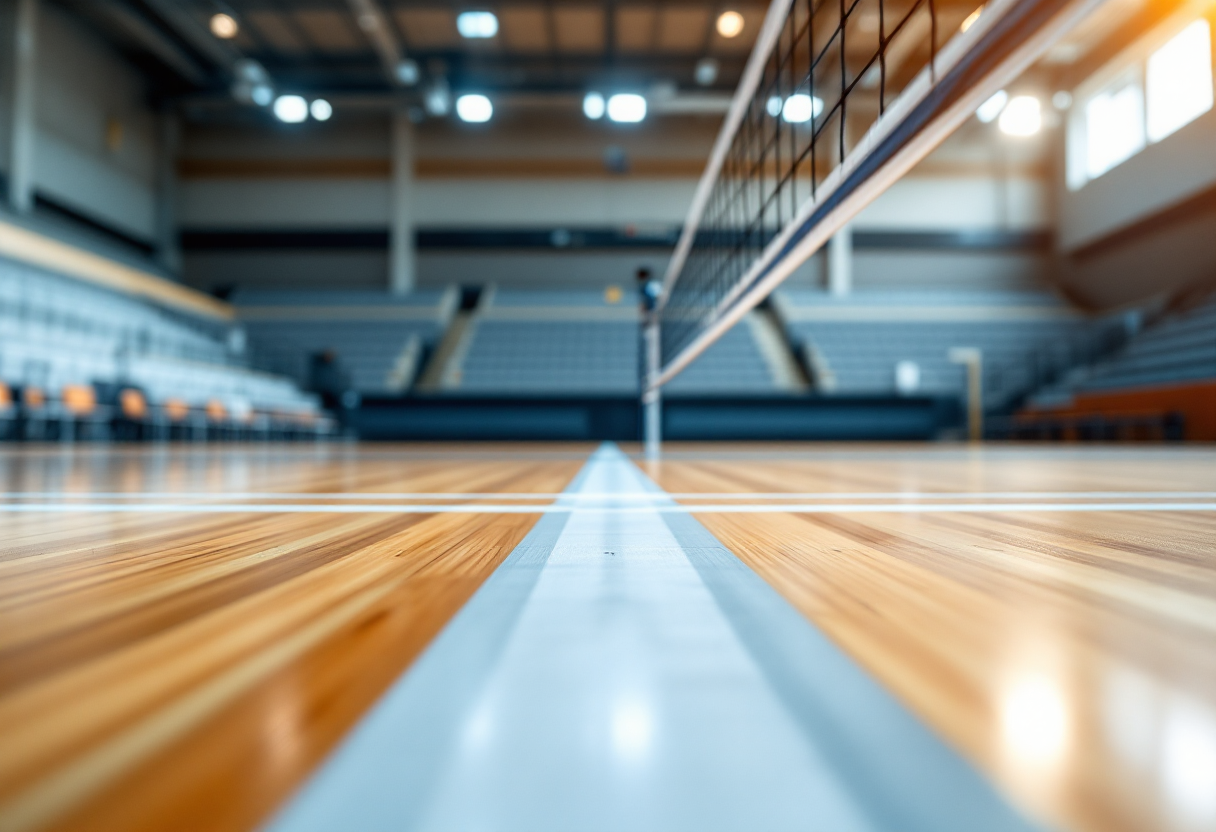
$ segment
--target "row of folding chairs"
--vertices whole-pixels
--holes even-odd
[[[0,381],[0,438],[11,441],[74,441],[107,440],[134,441],[282,441],[326,438],[336,434],[339,426],[324,412],[263,410],[215,399],[197,405],[176,398],[154,403],[137,387],[106,385],[66,385],[53,396],[41,388],[29,385],[12,387]]]

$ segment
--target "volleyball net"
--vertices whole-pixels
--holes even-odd
[[[649,398],[762,300],[867,205],[926,156],[985,101],[1036,62],[1055,41],[1105,0],[991,0],[984,6],[948,0],[773,0],[696,192],[655,305],[645,386]]]

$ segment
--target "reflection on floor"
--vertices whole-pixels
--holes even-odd
[[[686,619],[697,633],[730,632],[717,669],[757,667],[781,704],[755,706],[740,720],[804,719],[774,677],[793,662],[772,658],[721,594],[748,584],[747,571],[717,585],[683,535],[698,521],[809,619],[820,632],[878,681],[1024,811],[1052,825],[1076,830],[1209,829],[1216,826],[1216,480],[1216,454],[1204,449],[968,449],[938,446],[675,446],[647,474],[670,494],[658,493],[621,457],[562,497],[595,449],[589,446],[333,446],[310,448],[27,448],[1,457],[0,642],[0,828],[254,828],[295,790],[528,534],[559,526],[546,555],[554,567],[621,549],[623,561],[591,571],[629,597],[654,582],[629,583],[652,568],[695,591],[682,602],[657,597],[635,608],[644,637]],[[591,689],[629,689],[627,668],[665,668],[668,655],[642,637],[588,648],[581,671],[553,658],[601,630],[578,624],[584,583],[562,583],[550,567],[529,593],[511,633],[561,634],[548,653],[534,637],[505,642],[503,663],[477,694],[512,711],[525,705],[514,679],[543,678],[532,714],[559,690],[595,678]],[[633,697],[634,707],[603,710],[603,744],[567,738],[581,752],[688,748],[679,722]],[[857,739],[825,759],[823,784],[836,777],[841,815],[781,814],[781,799],[767,803],[789,829],[832,816],[832,828],[896,828],[890,816],[869,808],[850,816],[850,780],[841,771]],[[472,819],[455,811],[453,783],[475,784],[492,808],[494,783],[452,748],[418,828]],[[739,769],[704,754],[688,767],[735,786],[718,790],[719,825],[729,829],[731,800],[750,791]],[[680,801],[660,788],[628,823],[639,829]],[[674,574],[642,551],[666,534],[675,536]],[[621,794],[672,781],[641,776]],[[709,586],[717,607],[690,601]],[[814,804],[830,814],[830,788]],[[775,595],[759,611],[785,608]]]

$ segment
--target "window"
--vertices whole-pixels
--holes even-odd
[[[1088,179],[1096,178],[1141,150],[1145,144],[1143,104],[1138,83],[1125,83],[1119,88],[1103,92],[1090,99],[1085,106],[1086,158],[1085,172]]]
[[[1074,190],[1099,177],[1145,148],[1147,144],[1162,140],[1214,108],[1211,24],[1203,18],[1178,29],[1175,22],[1167,32],[1170,36],[1163,44],[1160,30],[1145,38],[1076,90],[1075,106],[1069,116],[1067,148],[1067,185]]]
[[[1213,104],[1213,84],[1210,28],[1206,20],[1199,20],[1188,26],[1149,57],[1146,70],[1147,132],[1149,141],[1157,141],[1171,134],[1212,108]]]

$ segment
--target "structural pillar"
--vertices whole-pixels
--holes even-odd
[[[392,171],[390,209],[389,289],[394,293],[404,294],[414,290],[416,269],[413,206],[415,141],[413,124],[405,112],[398,112],[393,115],[392,134]]]
[[[35,132],[35,90],[38,0],[7,0],[11,39],[2,52],[6,52],[9,109],[7,125],[8,134],[6,167],[8,204],[16,213],[27,213],[32,209],[34,193],[33,164],[36,141]]]
[[[853,264],[852,224],[846,224],[829,240],[827,248],[827,283],[830,294],[834,296],[845,296],[851,293],[853,280],[852,268]]]
[[[650,387],[651,382],[658,377],[660,368],[660,331],[657,313],[651,313],[644,330],[645,368],[642,399],[643,411],[643,427],[645,456],[647,460],[656,461],[660,458],[661,438],[661,392],[658,386]]]
[[[180,122],[175,112],[167,110],[159,114],[159,140],[157,165],[156,222],[156,256],[161,265],[173,275],[181,275],[181,255],[177,224],[177,163],[180,139]]]

